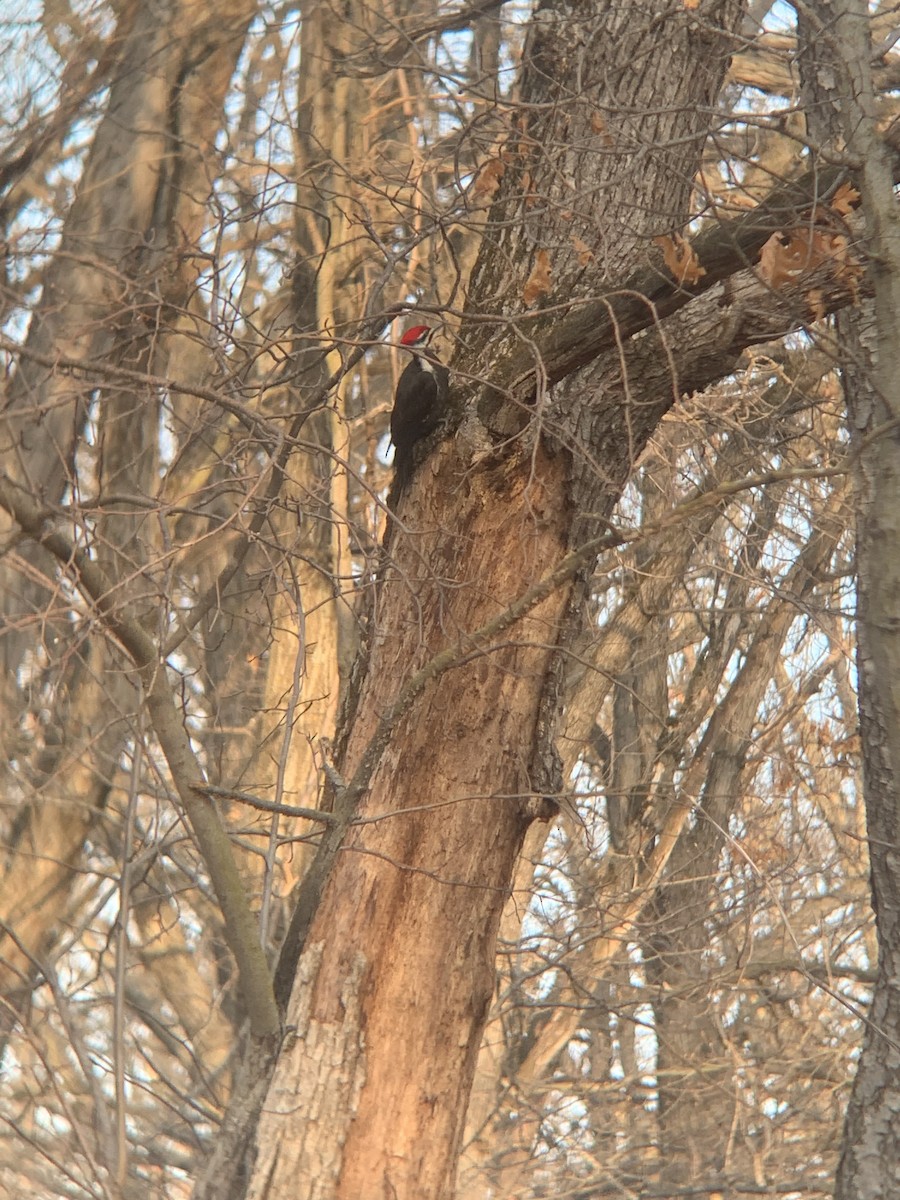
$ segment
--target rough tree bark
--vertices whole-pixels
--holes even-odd
[[[335,861],[306,937],[287,1013],[288,1033],[261,1116],[250,1196],[450,1196],[474,1060],[492,989],[494,938],[521,841],[531,819],[550,811],[542,797],[560,786],[551,748],[551,717],[557,698],[557,650],[573,629],[569,608],[573,574],[492,639],[477,632],[555,568],[575,542],[602,526],[578,515],[606,512],[642,445],[672,398],[624,412],[621,379],[601,399],[576,384],[524,411],[495,388],[501,361],[510,378],[530,360],[516,327],[525,279],[546,260],[553,264],[549,302],[583,296],[622,276],[649,236],[682,228],[712,104],[723,76],[740,5],[715,3],[700,15],[643,2],[625,10],[604,2],[577,9],[540,5],[526,47],[521,90],[523,125],[507,148],[505,171],[471,287],[457,373],[476,381],[455,402],[469,413],[457,438],[443,442],[424,466],[400,510],[380,591],[369,659],[339,772],[345,781],[366,780],[357,815],[373,820],[350,831]],[[399,713],[394,706],[414,673],[447,651],[454,667],[424,681]],[[538,435],[542,427],[591,449],[574,467]],[[589,266],[579,256],[579,238],[597,247]],[[487,451],[493,438],[497,448],[474,466],[474,450]],[[526,202],[526,175],[539,204]]]
[[[329,825],[284,959],[282,981],[293,985],[279,1064],[259,1125],[251,1195],[449,1196],[469,1085],[493,979],[493,944],[519,847],[531,821],[549,815],[561,778],[553,750],[564,653],[578,643],[582,571],[614,501],[650,434],[680,388],[701,385],[748,338],[736,292],[708,294],[693,308],[716,333],[677,357],[684,370],[675,384],[665,342],[697,327],[676,319],[624,348],[613,343],[674,308],[650,309],[656,283],[675,295],[651,238],[683,228],[700,153],[740,14],[738,0],[711,0],[702,6],[594,3],[541,3],[531,28],[509,140],[497,164],[498,195],[471,284],[456,366],[454,437],[434,446],[397,515],[373,610],[368,658],[353,686],[353,713],[332,778],[337,825]],[[155,474],[146,434],[154,425],[156,384],[146,383],[147,407],[102,386],[103,366],[166,369],[154,322],[164,300],[184,319],[185,288],[202,218],[206,152],[250,9],[172,4],[121,7],[123,50],[138,55],[110,93],[112,132],[103,124],[59,261],[48,277],[47,301],[23,355],[7,440],[22,456],[2,499],[33,543],[52,543],[65,571],[75,558],[34,497],[59,502],[73,440],[97,386],[103,399],[104,485],[123,486],[138,458],[142,485]],[[100,529],[99,557],[117,596],[139,608],[143,597],[131,589],[132,519]],[[258,1038],[245,1057],[246,1085],[229,1120],[250,1141],[268,1080],[270,1043]],[[293,630],[273,657],[269,701],[279,704],[295,684]],[[103,585],[90,612],[117,635],[143,633],[137,620],[127,629]],[[139,657],[146,687],[158,682],[156,716],[167,700],[159,645]],[[178,711],[168,704],[180,737],[182,802],[197,778]],[[244,1177],[218,1172],[207,1179],[206,1196],[244,1194]],[[82,364],[95,360],[102,375],[82,387]],[[602,355],[591,340],[603,318],[609,339]],[[46,438],[32,441],[34,413],[41,415]],[[41,588],[28,603],[41,614],[47,593]],[[875,882],[890,907],[890,877]],[[116,135],[116,123],[136,132],[132,143]],[[84,588],[91,562],[72,571]],[[334,90],[346,97],[354,66]],[[258,991],[271,992],[264,965]]]
[[[900,416],[896,385],[900,372],[900,214],[894,193],[892,163],[878,133],[871,65],[871,35],[865,0],[814,0],[802,7],[800,27],[801,67],[806,99],[819,140],[840,139],[853,162],[869,234],[870,270],[874,290],[873,305],[842,317],[843,372],[851,435],[858,451],[857,468],[857,624],[860,727],[872,890],[878,941],[878,971],[859,1064],[849,1104],[835,1193],[837,1200],[887,1200],[900,1190],[900,859],[896,837],[900,822],[900,651],[897,624],[897,597],[900,592],[900,454],[894,429]]]

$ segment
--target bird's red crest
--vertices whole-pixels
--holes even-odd
[[[418,344],[424,337],[431,333],[431,327],[424,325],[417,325],[405,331],[400,340],[400,344],[406,346],[410,346]]]

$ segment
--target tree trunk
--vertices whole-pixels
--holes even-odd
[[[900,822],[900,644],[897,620],[897,597],[900,592],[900,449],[890,428],[898,419],[897,380],[900,375],[900,226],[889,156],[877,132],[868,6],[861,0],[817,0],[804,8],[800,31],[805,90],[819,138],[840,137],[860,164],[856,175],[869,232],[875,319],[866,325],[860,312],[843,317],[844,384],[852,437],[858,449],[857,621],[860,728],[873,900],[878,938],[878,971],[859,1064],[849,1105],[835,1191],[836,1200],[889,1200],[900,1192],[900,860],[896,846]]]
[[[359,1196],[379,1187],[386,1194],[448,1196],[480,1036],[493,988],[493,948],[505,894],[530,817],[540,765],[529,758],[539,734],[542,685],[550,669],[553,637],[565,604],[564,591],[548,597],[495,649],[481,648],[467,637],[517,598],[523,587],[551,570],[564,550],[565,520],[548,502],[547,480],[557,483],[562,460],[542,461],[528,498],[529,518],[516,511],[524,503],[487,505],[476,492],[457,511],[453,539],[443,534],[443,498],[463,466],[449,445],[439,455],[435,487],[421,490],[416,534],[394,539],[396,568],[382,590],[382,622],[397,632],[377,634],[342,773],[350,778],[363,762],[378,731],[379,716],[394,703],[398,679],[408,678],[456,634],[461,665],[425,687],[420,702],[392,729],[393,738],[372,773],[358,816],[379,819],[353,829],[336,861],[307,940],[287,1014],[292,1035],[282,1051],[260,1124],[258,1161],[251,1196],[291,1185],[294,1195]],[[341,929],[339,944],[327,931]]]
[[[462,330],[470,350],[457,365],[457,406],[467,400],[498,444],[497,452],[472,471],[473,438],[483,449],[486,436],[470,424],[426,461],[402,505],[389,542],[391,557],[378,591],[367,666],[340,769],[349,797],[362,781],[359,817],[336,858],[305,941],[287,1013],[288,1033],[260,1119],[251,1197],[449,1197],[468,1093],[492,990],[494,940],[522,838],[533,817],[550,813],[542,797],[559,786],[548,721],[557,704],[557,649],[576,627],[568,618],[574,566],[497,632],[478,632],[560,564],[570,546],[598,524],[577,520],[569,493],[602,517],[672,394],[624,419],[614,384],[601,402],[572,383],[545,414],[559,429],[586,430],[595,458],[579,462],[571,485],[566,455],[548,453],[522,410],[504,401],[489,383],[521,357],[511,323],[491,342],[491,324],[472,319]],[[540,214],[522,202],[523,163],[507,166],[469,293],[469,314],[516,315],[539,250],[553,254],[553,295],[585,294],[627,265],[645,236],[682,227],[711,106],[726,66],[728,46],[721,33],[737,21],[738,4],[716,4],[701,23],[682,10],[661,19],[655,3],[621,8],[603,2],[577,12],[542,5],[526,47],[522,89],[528,134],[514,139],[540,201]],[[573,239],[586,235],[603,243],[591,269],[584,268]],[[596,115],[610,107],[620,122],[613,151]],[[640,129],[629,128],[627,110],[654,113]],[[448,656],[411,688],[410,681],[440,653]],[[570,211],[573,182],[584,204]],[[585,82],[575,97],[568,86],[576,75]]]

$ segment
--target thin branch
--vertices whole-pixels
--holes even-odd
[[[223,916],[225,936],[235,958],[244,999],[254,1035],[261,1037],[276,1033],[280,1025],[269,972],[244,886],[235,862],[229,838],[212,803],[195,792],[194,781],[203,777],[167,678],[165,663],[153,639],[115,603],[115,588],[103,570],[53,525],[53,515],[39,508],[4,476],[0,476],[0,504],[35,542],[45,547],[73,578],[103,624],[127,652],[136,669],[147,698],[147,708],[185,814],[205,862]]]
[[[285,804],[274,801],[268,801],[246,792],[218,786],[198,783],[191,786],[195,791],[213,797],[234,800],[248,805],[258,810],[278,815],[305,819],[329,826],[337,823],[338,819],[333,813],[316,809]]]
[[[297,963],[329,872],[350,827],[355,824],[358,805],[399,721],[406,715],[427,685],[479,652],[488,652],[494,648],[495,639],[570,580],[601,552],[656,535],[689,519],[694,513],[738,493],[785,479],[801,477],[828,477],[847,473],[846,461],[833,468],[771,471],[739,480],[727,481],[704,495],[692,497],[658,521],[639,530],[609,530],[565,555],[554,570],[525,590],[520,597],[487,623],[436,654],[406,682],[393,704],[383,713],[351,779],[343,788],[335,788],[334,821],[325,832],[313,861],[300,886],[297,903],[275,972],[275,992],[280,1008],[287,1005]],[[664,863],[660,856],[659,871]]]

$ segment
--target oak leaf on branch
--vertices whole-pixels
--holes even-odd
[[[851,252],[849,238],[843,233],[828,227],[809,225],[785,233],[779,232],[772,235],[762,248],[759,263],[759,275],[769,286],[776,290],[797,282],[803,276],[826,264],[830,264],[834,278],[848,290],[855,302],[863,272],[862,264]]]
[[[550,293],[552,285],[549,253],[544,248],[537,252],[535,264],[523,290],[523,302],[530,308],[541,297]]]
[[[655,244],[661,247],[666,265],[679,285],[692,285],[697,283],[706,273],[690,243],[681,235],[676,233],[672,236],[658,236],[653,239]]]
[[[474,182],[472,190],[474,196],[492,199],[499,187],[503,175],[507,166],[501,157],[491,159],[481,167]]]
[[[844,182],[835,192],[829,203],[829,207],[840,216],[847,217],[860,203],[860,192],[849,182]]]

